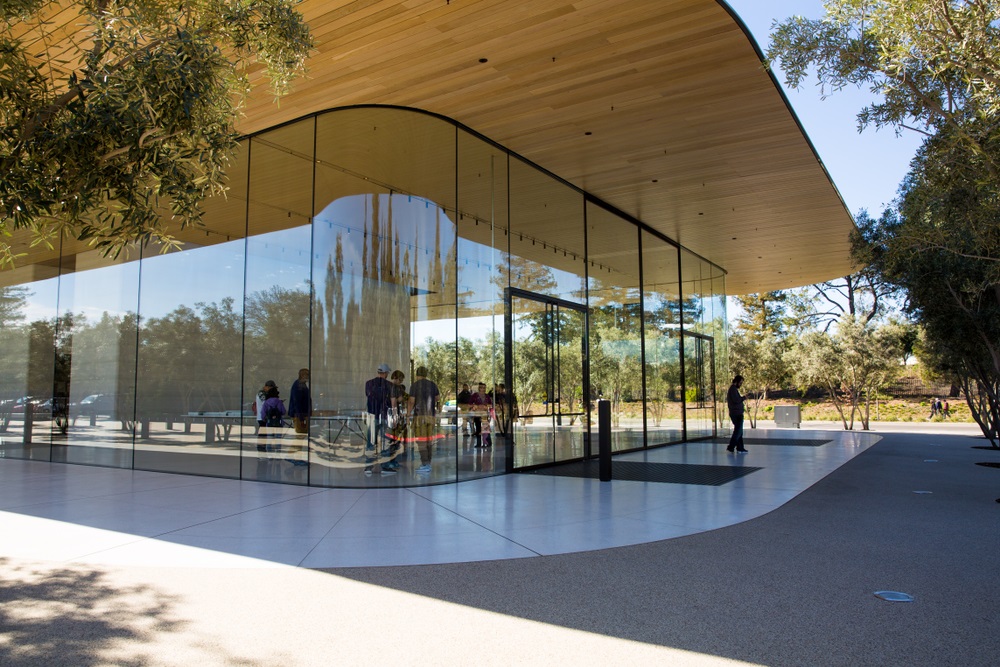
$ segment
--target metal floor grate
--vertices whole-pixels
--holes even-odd
[[[752,446],[803,446],[816,447],[828,444],[832,440],[816,439],[812,439],[776,438],[772,439],[766,438],[750,438],[744,437],[744,444]],[[710,443],[728,444],[729,438],[717,438],[709,441]]]
[[[698,464],[661,463],[630,461],[612,461],[612,476],[613,480],[719,486],[761,469],[753,466],[725,466]],[[536,474],[595,479],[599,479],[599,465],[597,461],[590,460],[575,462],[529,471],[524,474]]]

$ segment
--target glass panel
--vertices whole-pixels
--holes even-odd
[[[53,424],[53,460],[127,468],[132,466],[139,261],[127,261],[124,254],[117,260],[105,258],[97,250],[62,258],[59,301],[62,327],[59,338],[56,392],[56,403],[63,411]],[[131,259],[138,259],[139,249],[132,248]]]
[[[513,392],[518,396],[519,423],[513,428],[515,468],[581,458],[585,455],[586,411],[582,401],[583,359],[583,336],[585,329],[585,311],[524,295],[513,295],[510,300]]]
[[[588,430],[587,418],[588,410],[583,400],[584,360],[584,337],[586,330],[586,315],[584,311],[563,307],[553,308],[550,318],[552,329],[549,334],[551,341],[551,363],[554,367],[552,389],[550,393],[555,422],[554,436],[556,461],[582,458],[587,454],[585,447]]]
[[[0,442],[3,456],[48,461],[50,457],[50,433],[52,422],[52,402],[55,377],[55,344],[59,324],[57,318],[57,261],[12,269],[1,273],[0,306],[0,374],[3,378],[0,400]]]
[[[731,377],[729,373],[728,323],[726,305],[727,301],[725,283],[725,274],[717,267],[712,266],[712,283],[713,317],[711,329],[714,338],[715,360],[715,417],[717,433],[726,429],[728,417],[724,401]]]
[[[593,396],[611,401],[612,433],[612,450],[619,451],[643,447],[643,421],[641,309],[638,251],[639,231],[637,227],[600,207],[587,204],[588,247],[592,249],[589,260],[602,268],[591,268],[589,286],[590,322],[589,340],[590,358],[590,386]],[[591,430],[596,435],[596,426]]]
[[[584,207],[582,195],[560,182],[519,160],[511,159],[510,173],[511,227],[509,256],[504,270],[509,272],[510,286],[582,304],[586,303],[586,275],[583,215]],[[591,271],[606,271],[608,267],[595,262],[591,266]]]
[[[645,340],[645,409],[648,446],[681,441],[683,437],[683,393],[680,352],[681,308],[679,281],[679,261],[677,248],[643,231],[642,238],[643,292]]]
[[[483,141],[460,131],[458,144],[460,209],[457,245],[457,262],[458,340],[453,388],[449,388],[448,410],[454,410],[452,424],[455,432],[459,460],[458,475],[461,479],[506,472],[513,418],[505,384],[504,315],[504,296],[510,277],[503,271],[509,239],[507,204],[508,159],[506,153]],[[492,431],[488,417],[483,421],[485,395],[490,397],[496,417]],[[484,392],[472,402],[481,381]]]
[[[137,364],[134,468],[228,477],[240,477],[239,433],[244,420],[240,382],[243,354],[243,312],[246,212],[245,188],[246,170],[241,148],[229,173],[230,189],[227,197],[216,197],[206,203],[203,224],[177,233],[184,243],[183,250],[160,254],[155,246],[144,249],[140,267],[138,355]]]
[[[713,351],[710,345],[706,345],[704,337],[709,335],[707,322],[711,320],[711,300],[707,292],[711,290],[711,282],[707,263],[685,250],[681,251],[684,341],[686,437],[690,439],[713,435],[714,417],[714,389],[713,380],[714,360],[709,356]]]
[[[437,405],[439,411],[453,389],[456,235],[454,205],[455,127],[429,115],[386,109],[360,109],[334,112],[318,118],[313,277],[317,292],[312,335],[314,416],[312,484],[345,486],[397,486],[453,481],[457,474],[455,440],[438,414],[426,414]],[[413,405],[420,418],[397,424],[395,412],[409,413],[409,393],[417,379],[423,379]],[[427,378],[413,377],[422,365],[428,370]],[[429,399],[424,410],[415,404],[420,395]],[[382,377],[376,370],[384,364],[390,369]],[[401,152],[421,159],[400,159]],[[392,374],[403,378],[393,387]],[[421,346],[429,336],[433,344]]]
[[[517,397],[520,420],[514,431],[514,464],[517,468],[555,462],[555,450],[552,407],[549,401],[552,368],[551,364],[549,342],[550,309],[544,303],[534,300],[516,297],[511,297],[511,347],[513,363],[513,385],[512,390]]]
[[[242,478],[300,484],[309,483],[310,405],[317,380],[310,377],[310,319],[311,267],[310,263],[313,162],[312,158],[314,120],[308,119],[252,138],[249,149],[249,204],[247,208],[246,271],[244,308],[245,332],[243,343],[242,405],[246,416],[242,425]]]

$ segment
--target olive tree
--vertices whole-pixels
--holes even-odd
[[[19,0],[0,4],[0,188],[0,238],[27,229],[36,243],[51,243],[61,234],[82,240],[114,256],[134,241],[159,241],[165,250],[178,246],[171,227],[198,224],[204,198],[225,191],[225,169],[236,144],[235,123],[251,87],[251,72],[262,67],[275,95],[283,94],[303,68],[312,43],[308,27],[291,0],[87,0],[69,3],[60,16],[70,15],[66,22],[51,20],[51,1]],[[0,239],[0,265],[14,261],[9,243]]]
[[[890,323],[876,328],[850,315],[843,315],[834,332],[814,331],[803,335],[785,357],[796,383],[803,389],[809,386],[820,386],[826,390],[839,414],[845,430],[853,429],[856,416],[860,419],[863,429],[868,431],[870,423],[870,404],[879,389],[890,382],[902,367],[900,352],[905,331],[903,327]]]

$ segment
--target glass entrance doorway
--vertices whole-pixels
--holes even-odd
[[[686,428],[686,437],[690,439],[715,436],[715,402],[714,341],[711,337],[700,334],[685,332],[684,337]]]
[[[587,329],[586,308],[578,304],[511,288],[506,292],[505,325],[506,376],[510,437],[508,459],[513,469],[517,469],[589,457],[587,446],[589,429],[589,385],[586,333]]]

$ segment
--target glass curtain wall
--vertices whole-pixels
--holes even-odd
[[[510,237],[508,173],[509,161],[507,154],[489,143],[463,132],[458,132],[458,197],[459,209],[456,263],[457,347],[452,351],[452,369],[446,409],[449,427],[455,430],[459,461],[458,479],[504,471],[513,424],[514,405],[506,396],[510,393],[505,385],[504,322],[504,297],[509,284],[509,274],[505,269]],[[490,404],[493,409],[493,423],[490,422]]]
[[[214,198],[205,204],[204,225],[181,231],[184,249],[165,252],[154,246],[142,251],[139,286],[138,350],[136,358],[134,468],[139,469],[238,478],[241,474],[239,437],[243,411],[240,379],[243,362],[243,336],[245,244],[245,153],[241,150],[230,172],[230,196]]]
[[[0,439],[5,457],[50,460],[50,441],[56,361],[57,338],[60,331],[68,331],[67,325],[60,326],[58,307],[58,258],[48,262],[14,269],[1,274],[0,301],[0,373],[4,379],[0,391]],[[63,357],[59,362],[61,380],[67,364]],[[65,355],[66,345],[60,344],[58,348]]]
[[[52,426],[52,460],[66,462],[128,468],[132,466],[139,274],[138,248],[131,248],[117,259],[105,258],[97,251],[87,251],[63,257],[59,285],[59,331],[56,341],[55,378],[52,390],[53,417]]]
[[[647,232],[641,232],[642,248],[644,328],[645,397],[646,443],[650,446],[678,442],[684,439],[684,389],[681,358],[681,298],[678,248]]]
[[[308,405],[303,413],[301,404],[319,378],[310,378],[310,336],[312,287],[311,272],[314,121],[309,119],[252,137],[247,148],[249,199],[233,200],[234,206],[245,205],[246,223],[246,276],[240,300],[243,316],[241,405],[250,415],[241,424],[242,478],[307,485],[310,426]],[[276,420],[265,406],[270,395],[277,395],[285,412]],[[307,372],[300,384],[300,371]]]
[[[642,340],[642,308],[639,253],[639,227],[592,203],[588,203],[586,213],[589,254],[589,323],[590,379],[592,397],[610,401],[612,422],[612,450],[621,451],[644,447],[644,407]],[[593,418],[597,419],[595,404]]]
[[[728,361],[729,357],[728,336],[728,318],[726,306],[727,302],[725,287],[725,273],[718,267],[711,265],[711,290],[713,306],[713,316],[711,329],[715,347],[715,411],[716,433],[724,432],[729,422],[725,399],[731,378]]]
[[[683,330],[684,386],[686,433],[688,439],[708,437],[714,435],[715,417],[715,338],[712,331],[713,309],[711,265],[688,251],[682,249],[681,256]]]
[[[584,222],[584,196],[519,159],[510,158],[510,223],[509,252],[503,259],[502,271],[507,273],[508,328],[512,367],[509,373],[519,417],[513,428],[515,467],[524,467],[585,457],[589,427],[584,390],[587,383],[586,364],[587,249]]]
[[[437,116],[380,106],[332,111],[267,131],[242,142],[231,168],[228,194],[206,202],[204,224],[176,232],[184,249],[144,248],[114,261],[84,247],[69,246],[33,265],[0,272],[0,373],[0,443],[6,456],[321,486],[406,486],[449,482],[590,456],[591,419],[598,397],[612,401],[615,451],[682,441],[711,434],[721,415],[713,406],[718,387],[725,388],[725,283],[719,269],[645,231],[523,160]]]
[[[316,380],[312,391],[318,392],[313,421],[319,431],[312,439],[316,454],[312,483],[328,485],[415,485],[454,480],[462,475],[463,463],[458,460],[454,424],[442,424],[444,406],[455,393],[457,212],[455,166],[456,128],[429,116],[386,109],[356,109],[318,117],[314,279],[319,301],[313,323],[313,363],[322,380]]]

